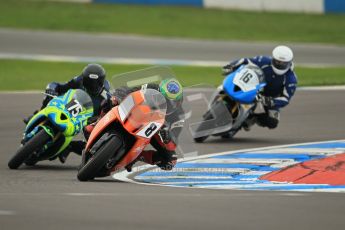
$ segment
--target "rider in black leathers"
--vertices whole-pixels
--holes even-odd
[[[65,93],[70,89],[82,89],[86,91],[90,96],[92,100],[94,109],[93,117],[89,118],[88,122],[89,124],[95,122],[99,116],[103,113],[107,112],[111,107],[111,103],[110,86],[109,82],[105,80],[106,76],[106,72],[102,66],[98,64],[88,64],[83,70],[81,74],[75,77],[66,83],[61,83],[53,82],[48,84],[46,88],[46,95],[42,103],[41,109],[45,108],[53,96],[61,95]],[[59,156],[60,161],[63,163],[65,162],[70,152],[74,152],[81,155],[85,145],[85,141],[72,141],[70,144]],[[88,138],[89,134],[87,127],[83,130],[86,138]],[[26,124],[30,120],[33,115],[31,116],[23,120]],[[38,112],[36,110],[34,114]]]

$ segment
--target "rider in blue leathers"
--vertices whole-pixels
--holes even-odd
[[[263,127],[267,127],[270,129],[276,128],[278,125],[280,117],[280,109],[288,105],[295,92],[297,84],[297,77],[293,70],[293,52],[288,46],[277,46],[272,53],[272,57],[268,56],[258,56],[251,58],[244,58],[234,61],[223,67],[223,71],[224,75],[227,75],[235,70],[240,66],[244,64],[254,64],[261,68],[265,76],[266,85],[261,93],[262,99],[262,103],[266,113],[254,114],[247,119],[243,126],[244,129],[248,131],[251,125],[255,123]]]

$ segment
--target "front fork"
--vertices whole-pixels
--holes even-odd
[[[23,145],[26,143],[33,137],[41,130],[43,129],[52,139],[44,146],[43,146],[42,150],[44,151],[61,136],[61,135],[60,131],[56,136],[54,133],[53,129],[45,124],[48,122],[45,120],[40,123],[32,130],[28,133],[24,133],[21,142],[22,146]]]
[[[220,94],[213,100],[216,101],[222,101],[226,106],[231,113],[231,115],[233,118],[233,128],[235,129],[239,128],[242,124],[248,117],[257,107],[256,105],[250,104],[239,104],[241,103],[235,101],[231,101],[229,102],[228,96],[224,94]]]
[[[217,102],[215,101],[219,101],[223,102],[228,109],[230,111],[233,118],[234,119],[235,119],[235,115],[239,110],[240,104],[238,102],[234,101],[233,100],[231,104],[227,101],[229,100],[226,100],[228,96],[224,94],[219,94],[214,100],[212,103]]]

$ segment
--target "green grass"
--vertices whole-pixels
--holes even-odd
[[[1,82],[0,86],[0,90],[42,90],[45,88],[46,84],[52,81],[63,82],[68,80],[80,73],[85,64],[85,63],[50,62],[34,61],[0,60],[0,78]],[[298,76],[299,86],[305,86],[316,85],[320,86],[325,85],[345,85],[345,67],[341,68],[301,68],[295,68]],[[216,86],[221,83],[223,78],[220,74],[221,73],[220,68],[212,67],[195,67],[173,66],[172,69],[184,86],[189,86],[197,84],[204,84]],[[113,75],[144,68],[149,66],[141,65],[118,65],[104,64],[108,75],[108,79]]]
[[[15,0],[0,0],[0,27],[58,30],[100,32],[148,35],[170,37],[176,37],[231,40],[263,41],[308,42],[345,44],[345,15],[326,15],[291,13],[273,13],[247,12],[197,8],[189,7],[143,6],[104,4],[90,4],[64,3],[43,1]]]

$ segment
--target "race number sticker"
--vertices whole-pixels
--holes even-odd
[[[254,71],[247,69],[243,69],[235,75],[233,82],[236,85],[240,87],[242,91],[247,92],[253,90],[255,90],[257,85],[261,84],[260,83],[258,78]]]
[[[78,116],[81,111],[82,113],[82,106],[78,101],[74,99],[75,100],[73,100],[69,103],[66,105],[66,108],[70,114],[74,117]]]
[[[155,134],[156,134],[159,129],[161,128],[162,124],[155,122],[151,122],[138,132],[137,135],[145,138],[150,138]]]

